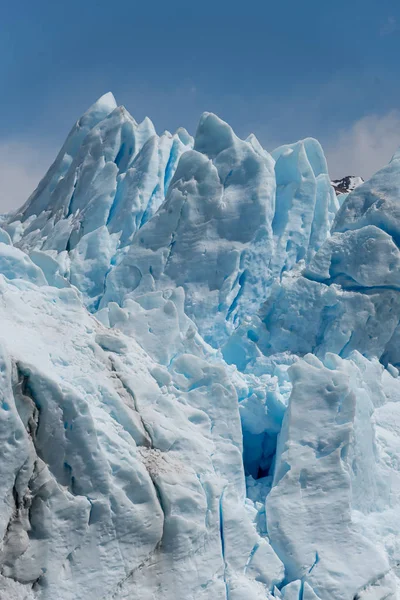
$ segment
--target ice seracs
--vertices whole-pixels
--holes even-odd
[[[267,270],[272,246],[271,222],[275,203],[275,183],[272,158],[255,152],[251,145],[238,139],[227,124],[210,114],[204,114],[195,137],[194,150],[183,155],[169,189],[166,200],[155,216],[144,225],[119,263],[108,276],[102,305],[114,299],[122,303],[124,298],[133,297],[152,290],[180,286],[185,289],[185,312],[195,320],[206,339],[216,342],[229,331],[229,325],[245,311],[247,306],[256,304],[256,295],[262,295],[262,272]]]
[[[83,292],[86,304],[93,311],[113,300],[122,303],[127,299],[149,291],[182,285],[185,290],[185,311],[196,323],[206,340],[216,346],[226,340],[244,317],[256,313],[274,278],[303,258],[311,258],[326,237],[338,205],[329,181],[326,161],[319,143],[311,139],[277,149],[271,156],[252,135],[245,141],[239,139],[228,125],[210,112],[202,116],[194,141],[183,128],[173,136],[167,132],[158,138],[148,118],[139,126],[123,107],[115,107],[107,94],[87,112],[70,134],[72,140],[81,121],[92,125],[67,162],[64,149],[29,201],[6,225],[16,244],[30,253],[32,249],[50,251],[61,264],[61,273]],[[69,168],[60,171],[60,155]],[[98,104],[107,114],[98,122],[100,111]],[[43,208],[43,199],[50,197],[49,203]]]
[[[157,136],[153,125],[148,118],[138,125],[124,107],[117,107],[112,94],[106,94],[88,110],[73,128],[55,162],[25,205],[10,218],[6,227],[17,246],[29,252],[34,249],[48,251],[60,259],[66,251],[68,260],[62,262],[65,268],[64,275],[78,285],[84,294],[88,305],[92,309],[99,304],[105,277],[116,258],[117,251],[131,241],[134,234],[154,213],[161,204],[182,152],[193,144],[192,138],[183,129],[173,135],[166,131],[161,137]],[[102,256],[97,269],[84,270],[82,260],[91,265],[92,256]],[[99,228],[103,228],[101,237],[96,234]]]
[[[0,596],[12,600],[155,600],[264,600],[274,598],[290,600],[395,600],[400,594],[398,523],[400,515],[400,389],[399,368],[400,274],[398,201],[400,181],[399,155],[365,184],[350,177],[345,194],[335,195],[321,145],[310,138],[267,152],[254,135],[239,140],[228,124],[209,112],[202,116],[194,139],[183,129],[158,135],[149,118],[139,123],[107,93],[79,119],[47,174],[23,207],[2,219],[0,233],[0,417]]]

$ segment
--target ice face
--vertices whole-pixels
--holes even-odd
[[[253,134],[241,141],[228,124],[209,112],[203,115],[194,139],[184,129],[157,135],[149,118],[139,124],[107,93],[78,121],[46,176],[21,210],[3,219],[0,231],[0,439],[0,530],[0,597],[15,600],[121,600],[135,597],[144,600],[257,600],[275,598],[290,600],[393,600],[400,594],[398,525],[400,505],[399,267],[397,209],[400,157],[338,202],[320,144],[311,138],[267,152]]]
[[[240,423],[236,389],[230,381],[230,371],[200,339],[192,322],[184,315],[182,291],[167,298],[158,293],[122,309],[113,304],[100,316],[109,323],[107,329],[86,312],[74,288],[58,289],[38,280],[33,262],[23,278],[9,279],[1,275],[1,294],[6,300],[1,310],[3,340],[2,368],[3,456],[4,466],[1,493],[3,508],[3,590],[9,590],[8,580],[19,582],[19,598],[33,585],[34,598],[106,597],[117,592],[120,598],[139,593],[141,598],[151,598],[162,586],[164,597],[187,599],[187,593],[213,599],[232,585],[238,594],[259,598],[283,578],[283,565],[270,546],[266,536],[261,537],[253,523],[257,511],[246,509]],[[158,345],[152,347],[150,329],[158,333]],[[236,553],[239,531],[241,551]],[[15,249],[28,263],[30,258]],[[138,316],[145,325],[140,331]],[[161,348],[171,351],[163,356]]]
[[[268,530],[273,546],[284,560],[287,579],[307,581],[321,598],[353,598],[366,581],[378,579],[389,570],[384,555],[380,556],[373,544],[352,521],[351,508],[351,482],[349,463],[351,440],[354,426],[358,388],[352,390],[347,373],[352,367],[335,355],[326,354],[326,366],[310,354],[290,368],[293,389],[279,439],[272,490],[267,499],[267,514]]]
[[[267,269],[272,239],[271,228],[266,225],[271,218],[275,196],[272,159],[256,153],[250,145],[236,138],[229,126],[213,115],[205,114],[201,120],[195,140],[195,149],[183,155],[169,189],[166,201],[154,217],[144,225],[121,261],[108,276],[102,306],[113,300],[123,302],[125,298],[134,297],[150,290],[181,286],[185,289],[185,312],[194,319],[208,341],[221,338],[246,307],[255,303],[257,293],[262,294],[261,264]]]
[[[230,127],[214,115],[206,113],[200,121],[193,150],[182,157],[164,203],[155,217],[144,226],[117,267],[108,274],[102,306],[113,300],[123,303],[124,299],[155,289],[163,289],[178,285],[185,289],[185,311],[196,323],[205,339],[214,346],[220,345],[245,317],[256,313],[262,301],[267,298],[270,285],[274,278],[303,258],[310,259],[326,238],[338,204],[327,173],[326,162],[319,144],[312,139],[275,151],[276,162],[252,140],[245,142],[237,138]]]

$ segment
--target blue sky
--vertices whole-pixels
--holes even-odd
[[[71,0],[67,3],[44,0],[21,0],[17,2],[3,2],[0,26],[0,74],[2,85],[0,119],[0,186],[4,191],[1,206],[11,207],[23,201],[49,164],[75,120],[99,96],[110,89],[138,121],[149,115],[159,131],[185,126],[194,133],[200,114],[206,110],[215,112],[233,126],[238,135],[244,137],[253,131],[267,149],[308,136],[318,137],[325,149],[333,176],[351,173],[367,176],[385,163],[400,142],[400,3],[396,0],[287,0],[283,2],[264,0],[231,1],[217,0],[160,2],[156,0],[107,2],[103,0]]]

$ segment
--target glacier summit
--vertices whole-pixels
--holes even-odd
[[[99,99],[77,122],[45,177],[21,209],[0,217],[0,529],[0,599],[8,600],[379,600],[400,598],[400,154],[367,182],[352,177],[348,192],[336,196],[321,145],[310,138],[267,152],[253,135],[241,141],[227,124],[211,113],[203,113],[194,139],[184,128],[158,135],[149,118],[138,124],[110,93]]]

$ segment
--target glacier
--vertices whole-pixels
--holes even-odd
[[[0,217],[0,471],[0,598],[6,600],[271,600],[379,600],[400,598],[400,251],[400,153],[368,181],[352,178],[347,193],[336,194],[321,145],[311,137],[267,152],[253,134],[243,141],[216,114],[203,113],[194,138],[184,128],[158,135],[149,118],[139,124],[108,92],[78,120],[48,172],[22,208]]]

